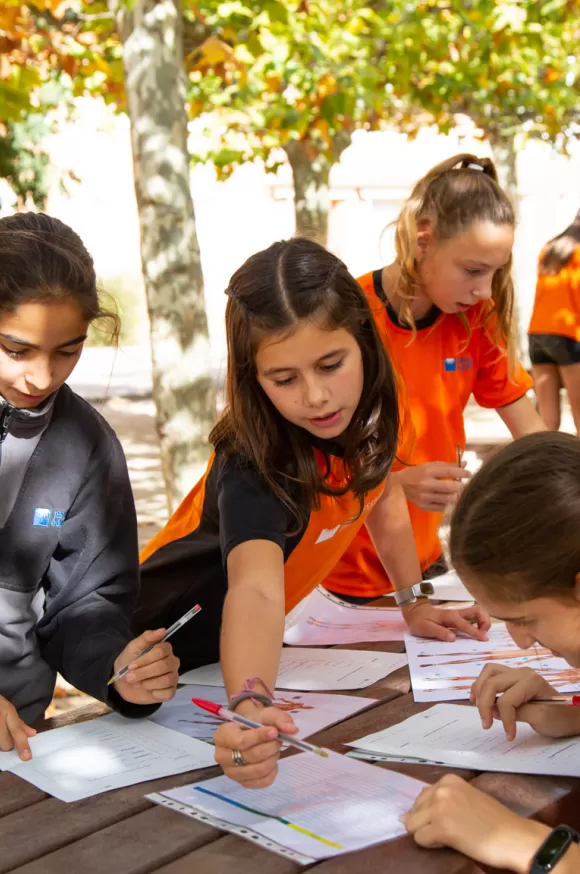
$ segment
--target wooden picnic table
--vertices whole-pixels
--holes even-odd
[[[150,802],[144,794],[218,776],[220,769],[215,767],[124,788],[68,804],[53,798],[9,772],[0,773],[0,874],[150,874],[273,874],[298,874],[302,867],[252,843]],[[562,822],[580,828],[580,780],[462,771],[432,766],[400,764],[387,766],[432,784],[446,772],[458,773],[526,816],[532,816],[552,826]],[[408,836],[358,852],[313,864],[317,874],[465,874],[486,874],[493,870],[480,866],[451,850],[425,850],[417,847]],[[407,667],[401,669],[358,694],[382,699],[378,705],[312,737],[314,742],[334,750],[343,750],[342,744],[396,723],[431,705],[413,703]],[[47,729],[94,718],[108,711],[102,704],[94,704],[47,720],[42,727]],[[348,648],[403,652],[403,643],[356,644]]]

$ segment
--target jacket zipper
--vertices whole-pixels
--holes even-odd
[[[0,414],[0,443],[1,445],[4,441],[8,432],[10,416],[11,418],[12,408],[6,405]]]

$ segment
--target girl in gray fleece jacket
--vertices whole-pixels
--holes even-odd
[[[45,215],[28,213],[0,219],[0,751],[16,747],[24,761],[31,757],[28,740],[35,732],[30,724],[41,717],[52,696],[57,671],[75,686],[129,716],[145,716],[176,692],[178,662],[169,643],[160,643],[148,655],[134,661],[146,644],[160,640],[165,630],[147,631],[134,640],[131,619],[138,586],[138,556],[136,516],[124,455],[117,437],[100,415],[64,383],[79,360],[90,323],[105,317],[118,335],[118,317],[100,309],[93,261],[80,239],[66,224]],[[132,665],[128,674],[114,685],[106,686],[113,672],[126,665]]]

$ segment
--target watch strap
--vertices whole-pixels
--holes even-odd
[[[422,581],[411,586],[400,590],[396,590],[393,592],[395,600],[398,606],[402,606],[416,602],[418,598],[422,598],[434,594],[435,589],[432,583],[427,581]]]
[[[572,843],[580,843],[580,835],[575,829],[563,824],[554,828],[539,848],[533,858],[530,870],[530,874],[550,874],[556,867],[558,863],[563,857]]]

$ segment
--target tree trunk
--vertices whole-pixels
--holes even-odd
[[[186,78],[183,61],[182,15],[178,0],[139,0],[130,4],[109,0],[117,14],[119,34],[122,40],[126,98],[131,129],[135,189],[140,223],[142,265],[150,323],[154,394],[157,426],[169,511],[195,483],[195,470],[208,456],[207,437],[215,416],[215,389],[211,376],[208,328],[204,302],[203,281],[190,182],[185,103]]]
[[[507,193],[513,204],[517,220],[519,209],[519,198],[517,168],[517,151],[515,146],[514,137],[506,137],[498,134],[488,133],[488,138],[491,144],[498,172],[500,185]]]
[[[514,137],[505,136],[488,131],[487,135],[493,151],[495,162],[497,167],[500,185],[508,195],[514,208],[517,226],[519,215],[519,192],[517,170],[517,151],[515,145]],[[518,300],[519,289],[517,287],[514,303],[514,324],[517,331],[517,345],[519,358],[524,358],[527,347],[527,324],[522,322]]]
[[[295,140],[289,142],[285,149],[293,174],[295,209],[295,228],[297,234],[317,241],[323,245],[327,245],[330,204],[329,189],[329,177],[333,165],[338,162],[341,153],[350,144],[350,135],[340,133],[335,140],[332,159],[319,152],[316,148],[308,143]],[[308,153],[313,151],[313,157]]]

